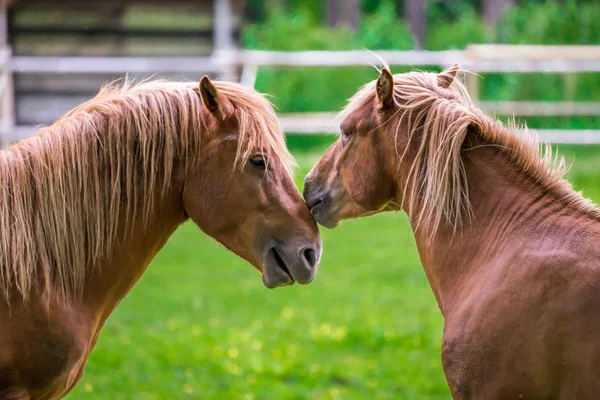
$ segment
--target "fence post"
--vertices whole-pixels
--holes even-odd
[[[479,101],[479,82],[480,78],[478,74],[472,73],[466,73],[466,79],[465,84],[468,93],[474,103],[477,104]]]
[[[0,0],[0,149],[10,144],[10,137],[12,134],[15,126],[14,95],[13,77],[11,69],[11,50],[8,43],[8,21],[7,8],[4,0]]]
[[[477,73],[477,65],[478,55],[475,47],[468,45],[463,52],[464,61],[466,65],[464,66],[469,72],[465,74],[465,85],[468,93],[470,97],[475,104],[479,103],[479,93],[480,95],[479,85],[481,77]]]
[[[232,9],[230,0],[214,0],[214,45],[213,56],[221,69],[219,75],[219,79],[231,81],[236,79],[236,71],[235,48],[233,40],[233,20]]]
[[[576,88],[577,84],[576,79],[577,81],[577,77],[575,73],[567,73],[565,74],[564,75],[564,84],[565,100],[570,101],[574,101],[575,99]]]

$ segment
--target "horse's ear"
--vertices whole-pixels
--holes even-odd
[[[381,72],[376,84],[377,97],[380,107],[388,107],[393,103],[394,83],[393,77],[388,69],[384,67]]]
[[[456,77],[457,73],[460,69],[460,67],[458,64],[454,64],[453,66],[443,71],[437,75],[437,82],[439,87],[444,88],[449,88],[452,83]]]
[[[199,85],[199,89],[204,106],[214,115],[219,119],[222,120],[232,113],[233,107],[231,103],[227,97],[220,93],[209,78],[205,74],[200,81]]]

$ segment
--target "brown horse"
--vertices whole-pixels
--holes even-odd
[[[0,303],[0,399],[57,399],[69,392],[81,377],[87,359],[108,316],[138,280],[152,259],[180,224],[191,218],[201,229],[260,270],[267,288],[312,281],[322,252],[319,231],[289,172],[291,159],[271,104],[256,92],[233,83],[212,82],[205,76],[199,84],[154,81],[133,86],[128,84],[111,86],[32,138],[0,153],[0,289],[4,297]]]
[[[377,81],[369,83],[355,95],[342,115],[341,135],[306,177],[305,198],[316,220],[327,227],[333,227],[342,219],[358,217],[388,210],[404,210],[409,218],[426,275],[445,319],[441,361],[454,399],[600,399],[600,210],[574,191],[562,177],[562,162],[556,163],[548,151],[542,151],[536,134],[504,127],[472,105],[462,85],[456,78],[457,66],[438,74],[415,72],[393,76],[384,68]]]

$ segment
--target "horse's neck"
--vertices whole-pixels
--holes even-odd
[[[180,224],[186,219],[182,202],[181,189],[175,184],[171,191],[162,198],[157,197],[153,213],[146,223],[142,213],[133,223],[132,230],[128,231],[125,226],[120,226],[118,243],[114,246],[101,263],[93,268],[86,282],[83,297],[84,306],[96,314],[102,321],[106,318],[122,298],[128,293],[145,271],[148,265]],[[120,220],[125,222],[124,215]]]
[[[511,251],[521,248],[533,238],[537,237],[542,224],[550,224],[557,219],[557,214],[565,214],[564,203],[556,201],[557,195],[547,191],[510,162],[493,147],[483,147],[470,151],[465,160],[465,167],[470,201],[473,212],[471,222],[465,220],[463,227],[455,234],[441,230],[433,238],[427,233],[416,229],[415,234],[418,250],[427,276],[442,312],[446,313],[466,295],[471,285],[476,284],[478,273],[493,274],[495,268],[503,268]]]

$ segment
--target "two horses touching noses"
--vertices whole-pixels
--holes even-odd
[[[600,399],[600,210],[572,189],[563,178],[564,162],[552,156],[550,147],[542,148],[535,133],[505,127],[473,106],[462,84],[455,79],[459,67],[455,66],[439,74],[418,72],[393,75],[385,67],[377,80],[366,85],[353,97],[343,112],[340,137],[326,152],[306,177],[304,195],[315,219],[325,227],[334,227],[342,220],[390,210],[402,210],[407,213],[426,275],[445,320],[442,347],[442,364],[453,399]]]
[[[256,92],[233,83],[214,83],[205,77],[197,84],[155,81],[134,85],[112,85],[32,138],[0,152],[0,302],[0,400],[60,399],[76,385],[104,323],[178,226],[188,219],[260,271],[267,288],[312,281],[321,256],[321,242],[316,222],[334,228],[341,220],[401,209],[408,214],[425,272],[445,319],[441,361],[454,399],[598,399],[600,390],[600,210],[572,190],[562,176],[562,165],[547,151],[541,155],[537,135],[504,127],[473,106],[456,76],[457,66],[438,74],[418,72],[392,76],[386,67],[377,80],[364,86],[344,109],[340,136],[306,178],[303,201],[289,173],[291,158],[271,104]]]
[[[309,282],[314,278],[321,254],[319,230],[289,173],[291,160],[272,105],[260,94],[234,83],[214,83],[205,77],[198,83],[147,82],[133,87],[127,83],[106,88],[99,94],[35,136],[0,153],[0,292],[0,400],[60,399],[72,389],[82,375],[88,357],[108,316],[141,276],[152,259],[179,225],[190,218],[206,233],[261,271],[267,288]]]

